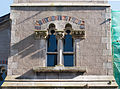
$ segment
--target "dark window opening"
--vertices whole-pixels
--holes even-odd
[[[65,25],[65,28],[72,28],[72,25],[68,23]]]
[[[71,33],[72,25],[68,23],[69,24],[66,24],[65,28],[66,34],[64,38],[63,46],[63,50],[64,62],[64,66],[65,66],[69,67],[74,66],[74,44],[72,36],[70,33]]]
[[[74,56],[73,54],[68,54],[70,55],[67,54],[65,55],[64,56],[64,66],[70,67],[74,66],[74,60],[73,62]]]
[[[55,28],[55,24],[51,23],[49,26],[49,29],[54,28]]]
[[[50,32],[48,33],[52,34],[48,36],[47,43],[47,66],[53,66],[57,65],[57,42],[56,35],[54,35],[55,31],[54,28],[55,30],[55,25],[54,24],[50,24],[49,26]]]
[[[73,52],[73,40],[72,35],[68,34],[66,36],[65,34],[64,41],[64,52]]]
[[[56,36],[52,34],[53,35],[49,35],[48,38],[47,51],[50,52],[57,52],[57,41]]]
[[[57,55],[50,55],[52,54],[49,55],[48,53],[47,58],[47,66],[53,66],[57,65]]]

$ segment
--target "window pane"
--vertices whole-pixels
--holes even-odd
[[[57,65],[57,55],[47,55],[47,66],[53,66]]]
[[[48,50],[46,51],[51,52],[57,52],[57,40],[55,35],[49,35],[48,39],[48,43],[47,47],[48,45]]]
[[[73,57],[75,56],[71,55],[64,55],[64,66],[74,66],[74,61],[73,60],[74,58]]]
[[[64,52],[73,52],[73,41],[72,36],[68,34],[68,35],[65,36],[64,43]]]

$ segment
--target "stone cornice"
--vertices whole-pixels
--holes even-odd
[[[10,6],[12,7],[16,7],[17,6],[22,7],[26,6],[24,7],[28,6],[32,7],[36,6],[34,7],[38,6],[42,7],[43,6],[52,6],[50,7],[57,6],[91,6],[89,7],[93,6],[104,7],[110,7],[110,5],[105,3],[83,3],[79,2],[75,3],[77,2],[73,3],[75,2],[70,3],[66,2],[68,3],[15,3]]]

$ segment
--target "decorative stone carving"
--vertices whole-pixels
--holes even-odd
[[[70,31],[71,36],[72,34],[73,29],[69,27],[68,27],[64,29],[64,33],[65,35],[68,34],[67,31]]]
[[[85,31],[83,30],[73,30],[72,33],[73,38],[77,39],[82,38],[84,39],[85,37]]]
[[[64,35],[64,31],[62,30],[56,30],[56,35],[57,39],[63,39]]]
[[[80,29],[85,29],[85,21],[82,21],[80,27]]]
[[[40,31],[35,31],[34,36],[35,34],[35,39],[46,39],[47,37],[47,30],[38,30]]]
[[[69,29],[70,33],[73,37],[73,38],[78,39],[82,38],[83,40],[85,37],[85,30],[74,30],[69,28],[62,30],[55,30],[49,29],[48,31],[46,30],[38,30],[40,31],[36,30],[34,34],[35,34],[35,38],[36,40],[41,39],[46,39],[49,33],[50,35],[51,33],[49,32],[54,31],[55,31],[53,34],[56,35],[57,39],[63,39],[64,37],[64,35],[68,34],[65,32]]]
[[[49,30],[48,28],[48,34],[50,35],[54,34],[55,36],[55,32],[58,30],[54,28],[50,28]]]

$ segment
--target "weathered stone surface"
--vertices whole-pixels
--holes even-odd
[[[68,74],[66,75],[66,73],[62,75],[65,77],[66,76],[66,78],[62,79],[63,78],[59,79],[56,79],[55,76],[54,77],[55,79],[51,78],[53,77],[53,75],[48,73],[48,75],[46,74],[49,78],[45,80],[46,79],[26,79],[28,80],[24,79],[20,79],[16,78],[18,79],[15,78],[18,77],[19,76],[7,76],[7,77],[3,85],[2,86],[3,89],[8,87],[11,88],[16,88],[14,87],[21,88],[19,87],[28,88],[28,87],[31,88],[29,87],[34,88],[32,87],[36,88],[40,88],[45,87],[45,88],[52,87],[56,88],[55,87],[59,88],[57,87],[65,88],[63,87],[68,88],[76,88],[76,87],[81,89],[82,88],[87,89],[91,88],[90,89],[98,88],[102,89],[100,88],[109,88],[107,89],[111,88],[116,89],[117,84],[116,86],[116,84],[113,76],[76,76],[78,77],[74,76],[74,77],[69,79],[69,77],[67,80],[67,76],[71,76]],[[51,76],[48,76],[49,75]]]
[[[107,3],[108,0],[14,0],[14,3],[40,3],[44,2],[42,3],[55,2],[87,2],[88,3],[92,2],[97,3],[95,2],[100,3]]]
[[[65,73],[63,72],[67,73],[69,72],[72,73],[82,73],[82,75],[85,71],[86,73],[86,68],[80,67],[67,67],[61,66],[57,66],[55,67],[33,67],[33,71],[36,72],[45,73],[43,72],[47,72],[50,73],[48,72],[52,73],[50,72],[57,73]]]
[[[105,12],[108,7],[48,7],[12,7],[11,14],[11,18],[15,20],[15,25],[13,20],[13,24],[12,31],[14,31],[13,38],[17,37],[14,43],[17,42],[12,47],[14,50],[18,50],[18,52],[16,51],[17,53],[14,53],[15,51],[13,51],[13,55],[14,62],[19,62],[18,65],[18,69],[24,69],[24,73],[27,68],[30,70],[33,66],[42,66],[40,67],[46,66],[46,41],[40,40],[35,40],[33,35],[34,33],[35,26],[35,22],[36,20],[40,20],[43,18],[51,16],[63,15],[67,16],[68,15],[72,17],[77,17],[75,18],[81,19],[85,21],[85,24],[86,38],[75,41],[75,53],[76,51],[75,60],[75,65],[78,66],[86,66],[92,73],[93,74],[95,73],[91,66],[96,66],[97,68],[97,70],[102,71],[98,73],[101,74],[105,74],[108,72],[102,73],[105,70],[98,67],[102,67],[103,68],[102,62],[106,62],[107,59],[108,61],[108,56],[110,56],[110,40],[109,42],[110,37],[110,33],[105,31],[107,29],[111,29],[107,26],[106,27],[105,18],[108,18],[109,15]],[[54,21],[54,22],[58,31],[65,28],[65,24],[69,23],[65,21]],[[80,29],[79,26],[71,22],[69,22],[74,30],[78,30]],[[49,26],[50,22],[48,22],[41,27],[43,31],[44,30],[47,30],[48,26]],[[104,59],[102,58],[96,57],[98,56],[105,56]],[[20,74],[24,74],[22,70],[21,70]],[[19,57],[14,56],[17,54]],[[91,74],[91,73],[88,72],[87,74]],[[107,28],[106,29],[102,29],[105,28]],[[72,14],[75,13],[77,14]]]

